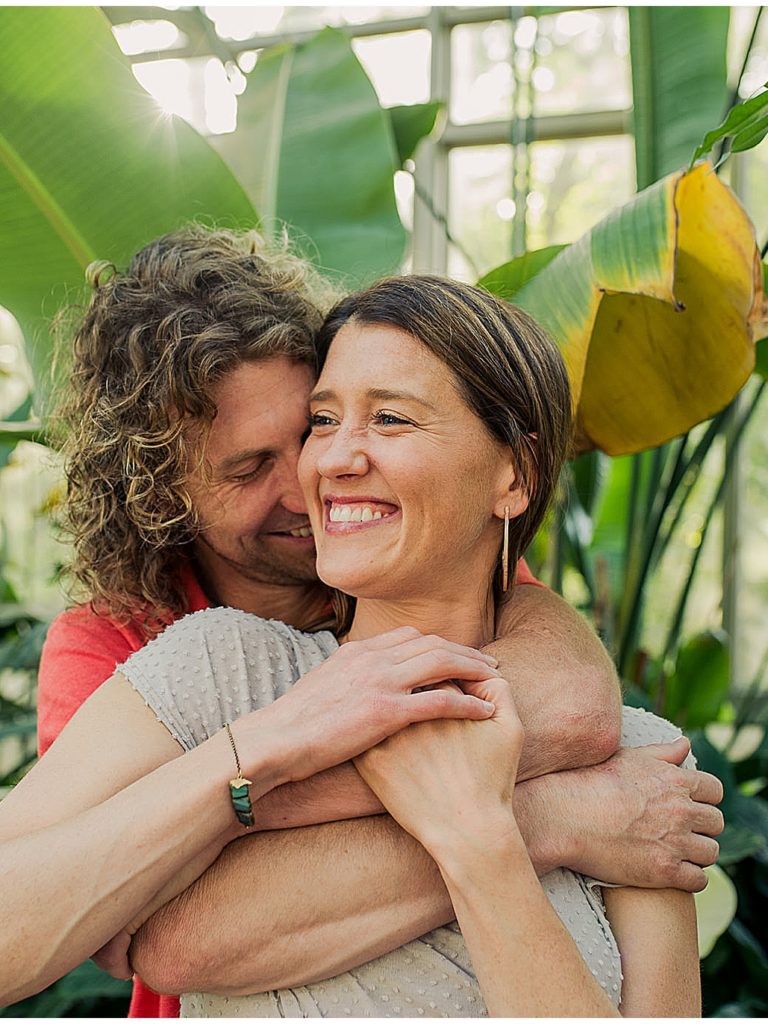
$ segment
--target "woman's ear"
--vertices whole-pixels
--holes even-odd
[[[501,496],[494,507],[494,515],[503,520],[507,514],[511,519],[519,516],[527,509],[529,502],[529,495],[522,481],[516,475],[505,493]]]

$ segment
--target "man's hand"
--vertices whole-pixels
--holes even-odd
[[[702,891],[707,883],[703,868],[716,862],[719,850],[715,837],[724,830],[723,815],[715,805],[723,798],[721,781],[708,773],[678,768],[689,752],[691,746],[684,736],[671,743],[622,748],[601,765],[562,772],[540,779],[526,789],[523,798],[540,802],[541,815],[533,835],[525,838],[547,849],[552,867],[563,866],[606,882],[649,888],[675,888],[693,892]],[[529,813],[526,819],[536,821],[538,816]]]

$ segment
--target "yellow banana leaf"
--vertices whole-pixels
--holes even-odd
[[[706,162],[687,173],[678,172],[660,180],[595,226],[589,233],[554,256],[548,264],[514,292],[514,301],[547,327],[560,346],[570,374],[576,415],[576,448],[581,451],[596,448],[612,455],[634,453],[669,440],[722,409],[738,392],[755,366],[755,342],[766,330],[761,264],[752,224],[735,195],[723,184]],[[505,292],[500,281],[505,267],[494,272],[494,290]]]

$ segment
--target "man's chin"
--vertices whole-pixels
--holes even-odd
[[[316,553],[312,538],[296,538],[273,535],[263,540],[261,550],[253,555],[243,567],[252,578],[277,583],[316,583],[318,579],[316,568]]]

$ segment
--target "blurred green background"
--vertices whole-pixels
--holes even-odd
[[[58,306],[83,299],[83,267],[97,257],[123,264],[145,241],[190,219],[275,230],[286,224],[298,245],[328,273],[350,286],[399,269],[446,273],[496,289],[534,307],[555,306],[584,250],[526,258],[524,254],[575,242],[607,218],[606,238],[619,231],[609,220],[616,209],[634,210],[635,192],[687,168],[704,135],[736,112],[703,149],[750,216],[763,258],[768,237],[768,106],[768,19],[760,8],[277,7],[0,8],[0,675],[0,787],[11,787],[34,760],[34,673],[48,622],[67,603],[59,572],[67,552],[50,524],[63,492],[60,468],[44,422],[52,353],[47,324]],[[768,690],[765,679],[768,665],[768,404],[763,397],[768,355],[760,332],[755,370],[669,438],[663,408],[642,444],[584,451],[565,472],[556,509],[528,555],[533,570],[591,618],[619,665],[629,701],[655,709],[687,729],[701,763],[725,780],[727,821],[721,865],[701,903],[705,1016],[760,1016],[768,1011],[768,933],[762,911],[768,894]],[[86,964],[46,992],[0,1014],[36,1016],[124,1015],[127,988]],[[673,225],[666,233],[636,228],[636,256],[678,251]],[[611,393],[630,373],[619,352],[597,384]],[[600,322],[573,326],[573,337],[597,352]],[[678,373],[686,377],[684,348],[703,342],[682,320]],[[706,397],[718,382],[697,370],[685,387]],[[621,266],[640,295],[648,294],[635,259]],[[729,228],[705,205],[697,211],[725,239]],[[739,339],[722,338],[723,350],[737,352]]]

